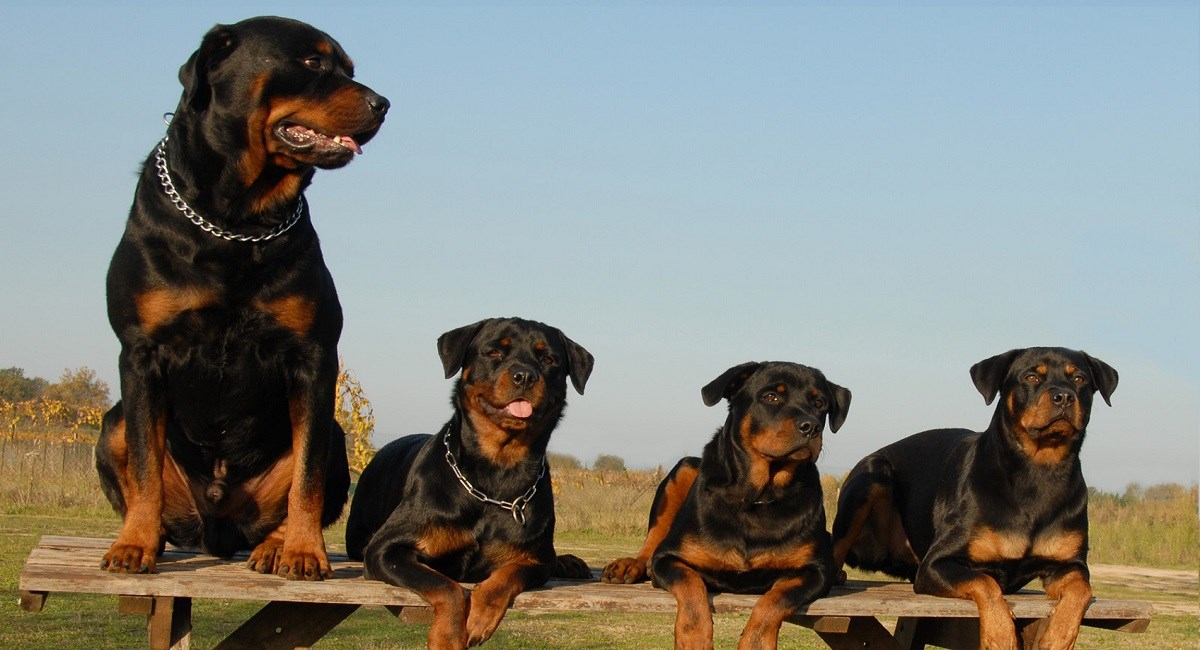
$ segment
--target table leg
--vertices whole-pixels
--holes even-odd
[[[859,650],[866,648],[892,650],[901,650],[901,646],[882,624],[875,617],[842,617],[796,616],[787,620],[814,630],[829,647],[835,650]]]
[[[285,648],[289,650],[311,646],[360,607],[356,604],[300,603],[278,601],[269,603],[216,647],[220,650],[230,650],[240,648]]]
[[[962,618],[900,617],[897,622],[895,636],[900,647],[909,650],[925,648],[927,644],[943,648],[970,650],[978,649],[979,641],[979,621],[974,618]]]
[[[433,611],[431,606],[385,606],[385,608],[395,616],[400,621],[404,623],[421,624],[431,624],[433,620]]]
[[[191,620],[192,598],[157,596],[120,596],[117,610],[123,613],[147,616],[148,645],[151,650],[189,650],[192,629]]]
[[[23,611],[30,612],[39,612],[43,609],[48,593],[49,592],[21,591],[19,595],[19,605]]]

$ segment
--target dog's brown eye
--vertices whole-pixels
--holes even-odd
[[[1073,378],[1073,382],[1078,385],[1082,385],[1086,383],[1086,378],[1082,375],[1075,375]]]
[[[813,405],[815,408],[822,409],[826,408],[826,401],[822,399],[817,399],[813,401]]]
[[[311,56],[302,60],[303,64],[310,69],[318,71],[322,70],[324,65],[324,58],[317,56]]]
[[[486,353],[486,355],[488,358],[496,360],[502,358],[503,354],[500,350],[492,350]]]
[[[768,392],[763,394],[762,401],[768,404],[778,404],[781,400],[780,396],[774,392]]]
[[[549,366],[553,365],[555,362],[555,358],[549,355],[545,355],[547,356],[542,357],[541,361],[544,365]]]

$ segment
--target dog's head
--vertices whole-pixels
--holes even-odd
[[[286,169],[336,168],[347,164],[378,131],[390,104],[385,98],[353,79],[353,63],[334,38],[302,22],[278,17],[256,17],[230,25],[217,25],[205,35],[200,46],[178,72],[184,90],[175,118],[191,117],[208,145],[235,162],[247,178],[270,166]]]
[[[729,402],[729,418],[725,427],[717,433],[749,460],[750,481],[757,487],[766,487],[769,482],[780,488],[789,481],[797,465],[816,462],[822,449],[823,433],[827,422],[831,431],[836,432],[844,423],[851,400],[851,391],[828,380],[819,370],[798,364],[785,362],[750,362],[730,368],[701,390],[705,405],[713,406],[723,398]]]
[[[485,320],[447,332],[438,338],[438,349],[447,379],[462,370],[453,395],[455,407],[468,418],[479,439],[480,448],[498,465],[513,465],[531,453],[542,454],[565,406],[568,378],[581,395],[594,365],[592,354],[557,329],[541,323],[517,318],[498,318]]]
[[[1015,444],[1034,461],[1040,464],[1055,464],[1079,450],[1088,424],[1094,394],[1098,392],[1108,405],[1118,382],[1118,372],[1107,364],[1083,352],[1061,348],[1028,348],[1012,350],[979,362],[970,370],[973,383],[989,405],[999,394],[1002,398],[996,412],[1010,428]]]

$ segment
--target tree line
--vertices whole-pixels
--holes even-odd
[[[97,378],[96,372],[86,366],[75,369],[65,369],[58,382],[52,383],[42,377],[26,377],[24,369],[15,367],[0,369],[0,399],[12,403],[44,399],[58,401],[75,406],[108,409],[112,404],[108,384]]]
[[[15,436],[18,432],[72,439],[94,438],[99,429],[103,414],[112,404],[108,384],[98,378],[94,370],[86,367],[64,370],[57,382],[51,382],[41,377],[27,377],[23,368],[12,367],[0,369],[0,421],[9,436]]]

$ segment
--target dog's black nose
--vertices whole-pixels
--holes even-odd
[[[513,369],[510,373],[510,377],[513,383],[519,387],[527,387],[537,381],[538,377],[538,373],[534,370],[530,368],[523,367]]]
[[[383,96],[373,92],[368,94],[366,98],[368,105],[372,111],[381,117],[386,114],[390,107],[390,102]]]
[[[796,425],[796,429],[803,435],[810,438],[814,436],[816,432],[816,427],[813,422],[806,420],[800,422]]]
[[[1075,400],[1075,396],[1073,392],[1066,390],[1058,390],[1053,393],[1051,397],[1053,403],[1060,407],[1067,407],[1072,405]]]

